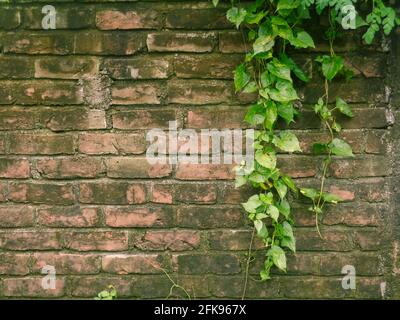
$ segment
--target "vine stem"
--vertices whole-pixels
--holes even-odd
[[[249,273],[249,269],[251,258],[252,248],[254,240],[255,234],[255,227],[253,227],[253,229],[250,243],[248,251],[248,255],[246,263],[245,278],[244,286],[242,296],[242,300],[244,300],[246,294],[248,281]]]

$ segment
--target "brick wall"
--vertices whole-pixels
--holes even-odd
[[[180,128],[244,128],[243,116],[254,97],[234,94],[231,73],[244,54],[243,37],[224,20],[225,8],[214,9],[209,1],[119,1],[97,0],[75,2],[66,0],[50,1],[57,11],[57,30],[41,30],[42,8],[48,2],[24,0],[0,7],[0,298],[91,298],[109,284],[113,284],[122,298],[162,298],[168,295],[171,284],[160,267],[164,268],[195,298],[240,298],[243,290],[245,261],[251,233],[239,204],[252,192],[247,189],[234,190],[230,165],[149,165],[146,160],[146,132],[154,128],[168,128],[168,121],[177,120]],[[398,80],[400,51],[397,47],[400,35],[395,35],[391,42],[380,39],[372,46],[361,48],[361,35],[356,33],[338,41],[336,50],[345,56],[347,65],[355,72],[355,78],[349,83],[334,83],[331,90],[353,104],[355,116],[352,120],[343,119],[344,137],[353,147],[355,159],[333,161],[327,188],[344,196],[347,202],[329,209],[322,221],[323,240],[319,239],[314,227],[314,218],[307,210],[307,203],[294,203],[298,252],[289,256],[287,274],[276,273],[270,282],[255,282],[262,260],[262,250],[251,266],[247,298],[365,298],[400,297],[400,283],[395,277],[400,273],[397,204],[399,130],[393,120],[400,102]],[[325,136],[317,119],[307,108],[323,90],[313,58],[328,49],[316,27],[317,50],[293,53],[296,59],[315,80],[300,89],[303,113],[292,127],[297,132],[302,144],[303,154],[280,155],[281,166],[302,185],[317,185],[321,170],[320,159],[310,155],[310,145]],[[343,265],[354,265],[357,273],[357,290],[343,290],[341,285]],[[57,273],[56,290],[43,290],[41,270],[44,265],[53,265]]]

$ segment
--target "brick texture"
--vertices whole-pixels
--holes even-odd
[[[57,12],[57,30],[41,29],[41,3],[22,0],[0,9],[0,248],[0,298],[91,298],[112,283],[123,298],[166,298],[171,285],[162,268],[197,298],[241,298],[246,254],[252,233],[240,205],[252,193],[249,187],[234,190],[232,165],[206,164],[149,164],[146,159],[146,133],[153,128],[167,129],[170,121],[176,120],[179,127],[197,130],[247,128],[243,118],[254,96],[234,94],[233,69],[244,57],[245,50],[242,35],[225,20],[225,8],[214,8],[210,1],[54,1]],[[254,242],[255,258],[251,265],[247,297],[259,299],[294,298],[400,298],[399,178],[400,173],[399,84],[400,32],[393,36],[391,48],[373,46],[360,50],[361,41],[358,35],[338,41],[336,51],[342,53],[356,77],[348,83],[332,84],[332,99],[338,94],[353,104],[355,118],[343,120],[343,137],[353,148],[356,157],[349,159],[334,159],[325,187],[346,199],[345,203],[329,208],[321,220],[322,240],[317,234],[307,204],[295,200],[293,204],[298,253],[288,255],[288,273],[274,272],[273,279],[266,283],[255,281],[263,260],[262,243]],[[320,161],[311,155],[312,143],[328,139],[319,122],[307,108],[323,91],[322,82],[314,81],[299,89],[304,111],[291,127],[299,137],[303,153],[294,155],[281,154],[278,160],[282,169],[304,186],[315,186],[321,173]],[[316,29],[317,47],[314,51],[295,52],[294,57],[311,73],[316,73],[315,55],[329,50]],[[357,290],[343,290],[340,283],[344,265],[354,265],[357,273]],[[57,274],[56,290],[45,290],[41,285],[41,270],[46,265],[54,266]],[[386,281],[386,292],[380,288]]]

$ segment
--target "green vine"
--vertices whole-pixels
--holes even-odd
[[[297,198],[300,194],[309,199],[313,205],[308,209],[315,214],[316,227],[321,237],[318,223],[326,203],[335,204],[343,199],[325,191],[325,182],[329,166],[334,156],[345,157],[353,156],[351,147],[339,137],[341,126],[337,120],[337,114],[353,117],[352,109],[342,98],[336,97],[336,103],[331,106],[329,88],[331,81],[337,78],[350,79],[353,73],[345,67],[343,58],[334,53],[333,43],[336,38],[343,35],[341,29],[367,28],[362,38],[367,44],[371,44],[376,34],[382,29],[386,36],[400,23],[393,8],[386,6],[384,0],[360,1],[359,5],[356,0],[256,0],[242,4],[237,0],[231,0],[231,7],[227,12],[227,19],[244,32],[247,39],[251,44],[251,50],[247,52],[244,60],[234,71],[234,83],[236,92],[257,93],[257,102],[251,106],[244,119],[256,129],[254,142],[255,162],[251,165],[244,163],[236,167],[236,188],[249,183],[258,192],[242,204],[254,226],[254,231],[264,244],[267,252],[263,268],[260,272],[261,280],[270,279],[271,268],[275,266],[280,270],[286,272],[286,250],[296,252],[296,243],[293,231],[293,222],[288,195],[290,190]],[[329,133],[330,138],[327,143],[314,143],[313,152],[318,155],[323,155],[323,171],[319,188],[298,188],[290,177],[277,168],[277,152],[291,153],[301,151],[299,141],[294,133],[288,130],[277,130],[277,124],[280,118],[288,125],[292,123],[299,112],[295,104],[299,99],[294,83],[294,77],[303,82],[310,82],[309,78],[288,54],[289,48],[304,49],[315,47],[312,36],[302,28],[303,23],[310,18],[314,12],[319,15],[327,14],[330,26],[324,34],[330,45],[330,53],[317,57],[316,62],[320,65],[324,81],[325,92],[313,108]],[[355,5],[369,7],[371,11],[364,20],[356,10]],[[246,277],[246,285],[251,251],[250,246]],[[220,0],[212,0],[216,7]]]

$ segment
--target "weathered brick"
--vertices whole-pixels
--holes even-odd
[[[43,277],[39,277],[13,278],[3,279],[3,295],[7,297],[27,297],[31,298],[33,297],[37,298],[42,297],[48,298],[53,297],[60,297],[64,295],[65,283],[65,279],[60,277],[56,278],[55,283],[55,289],[44,289],[42,285]]]
[[[69,56],[71,57],[57,58],[54,57],[38,58],[35,61],[35,72],[34,74],[35,78],[67,79],[79,79],[85,75],[91,75],[95,74],[99,72],[99,62],[97,59],[84,57],[77,57]]]
[[[23,79],[32,78],[34,73],[34,68],[33,61],[24,57],[2,56],[0,59],[0,79]]]
[[[217,107],[219,108],[199,108],[195,110],[189,110],[187,116],[187,127],[190,128],[200,129],[204,128],[227,129],[235,129],[245,127],[244,118],[247,111],[243,108],[240,109],[236,108]]]
[[[113,182],[109,183],[97,182],[91,183],[81,183],[79,186],[80,193],[79,196],[79,201],[83,203],[104,204],[135,204],[144,203],[146,199],[146,190],[144,185],[140,184],[136,184]]]
[[[384,176],[390,175],[391,169],[387,158],[382,156],[370,156],[372,157],[349,159],[335,159],[330,167],[330,172],[334,177],[341,178],[369,177]]]
[[[159,208],[139,207],[118,207],[115,206],[111,207],[105,207],[105,222],[107,226],[114,227],[164,227],[171,226],[174,218],[173,215],[173,211],[168,207]]]
[[[21,32],[19,33],[7,33],[2,36],[2,40],[4,53],[31,54],[52,54],[63,55],[72,53],[74,40],[72,35],[62,34],[58,32],[54,32],[43,34],[44,33]]]
[[[54,179],[59,179],[86,178],[94,178],[99,176],[105,172],[101,159],[88,157],[75,157],[73,158],[65,158],[59,159],[51,158],[41,159],[37,161],[36,167],[41,176],[45,178]]]
[[[197,105],[212,104],[222,103],[230,100],[232,95],[232,89],[231,84],[223,81],[211,80],[178,80],[168,83],[168,100],[170,103],[185,104],[193,104]]]
[[[88,28],[94,25],[94,16],[93,12],[90,8],[86,7],[76,7],[75,6],[65,7],[56,6],[56,30],[65,29],[79,29]],[[42,23],[43,15],[41,6],[37,7],[25,9],[23,13],[24,15],[24,27],[28,29],[43,30]]]
[[[73,297],[81,297],[93,299],[100,292],[108,288],[109,285],[113,285],[116,289],[119,297],[127,297],[131,296],[131,277],[125,277],[121,276],[115,277],[116,276],[95,275],[97,276],[75,277],[71,277],[71,293]]]
[[[77,130],[83,130],[106,129],[107,126],[106,121],[106,114],[104,110],[100,110],[81,108],[73,107],[75,108],[52,109],[54,108],[42,108],[39,114],[39,121],[42,126],[56,132],[60,131]]]
[[[121,231],[122,232],[110,231],[73,231],[75,232],[63,233],[62,235],[64,246],[69,249],[77,251],[122,251],[128,249],[128,237],[127,232]]]
[[[19,108],[8,108],[0,111],[0,130],[15,130],[34,129],[36,126],[36,112],[31,110],[27,110]]]
[[[210,231],[208,234],[208,242],[211,250],[248,250],[251,239],[251,230],[219,230],[217,231]],[[253,243],[253,248],[259,248],[257,249],[263,248],[262,242],[257,242],[255,246]]]
[[[113,127],[117,129],[127,130],[150,129],[158,128],[163,129],[169,127],[169,121],[175,121],[177,116],[176,111],[174,110],[140,110],[124,111],[118,112],[112,115]]]
[[[79,135],[79,151],[83,153],[90,154],[139,154],[143,153],[146,149],[146,143],[145,139],[144,134],[140,133],[85,133]]]
[[[74,54],[87,54],[110,55],[132,55],[143,49],[146,45],[144,35],[136,33],[117,33],[103,32],[99,33],[91,32],[81,32],[75,34],[75,41]]]
[[[2,8],[1,12],[0,13],[0,30],[9,30],[16,29],[21,23],[21,17],[20,10],[17,9],[19,8]]]
[[[226,79],[233,79],[233,71],[242,59],[242,55],[200,55],[202,56],[194,55],[176,55],[174,61],[174,70],[178,78],[203,78]]]
[[[240,227],[244,225],[244,215],[239,208],[229,208],[214,206],[190,206],[188,207],[180,207],[177,212],[177,225],[183,227],[195,227],[201,229],[213,228],[234,227]]]
[[[102,262],[102,270],[108,273],[125,274],[129,274],[134,273],[143,274],[162,273],[163,263],[163,257],[159,255],[153,254],[116,254],[114,255],[107,255],[103,257]]]
[[[4,154],[6,149],[6,139],[5,135],[0,134],[0,154]]]
[[[240,261],[237,256],[230,254],[220,254],[205,255],[195,254],[182,254],[173,256],[174,264],[179,273],[188,274],[205,274],[209,273],[222,274],[233,274],[241,272]]]
[[[130,84],[126,83],[116,83],[112,88],[111,94],[112,96],[112,104],[116,105],[155,104],[160,104],[162,94],[160,85],[155,84],[133,83]]]
[[[100,272],[101,266],[101,257],[97,255],[91,254],[82,254],[60,253],[49,252],[47,253],[37,253],[33,254],[33,260],[32,271],[36,273],[40,273],[43,267],[47,265],[54,266],[57,274],[96,274]]]
[[[295,155],[283,155],[278,157],[278,167],[286,174],[293,178],[297,178],[312,177],[316,175],[318,168],[321,164],[321,162],[318,158],[314,157],[301,156]]]
[[[219,35],[219,51],[225,53],[245,53],[250,47],[251,49],[251,45],[246,42],[241,32],[231,31],[227,32],[220,32]]]
[[[331,225],[342,224],[352,226],[378,226],[382,221],[382,217],[381,213],[386,209],[384,206],[380,205],[367,204],[363,203],[358,205],[350,204],[349,205],[341,204],[338,206],[331,206],[326,212],[322,220],[324,224]]]
[[[163,32],[161,33],[152,33],[148,35],[147,40],[147,47],[150,52],[210,52],[213,50],[216,37],[214,33],[177,33]]]
[[[311,229],[296,229],[296,234],[297,250],[301,251],[305,250],[310,251],[351,251],[356,246],[353,242],[352,236],[350,232],[346,230],[336,229],[328,229],[322,228],[321,231],[323,238],[321,239],[318,234],[315,227]]]
[[[165,177],[170,175],[172,171],[171,165],[167,164],[160,164],[158,163],[153,165],[148,162],[147,158],[118,157],[116,158],[110,158],[106,159],[107,176],[113,178],[158,178]]]
[[[42,209],[38,209],[38,223],[41,225],[51,227],[93,227],[98,225],[100,220],[100,211],[98,208],[90,207],[51,207]]]
[[[179,164],[176,173],[176,178],[184,180],[227,180],[232,179],[236,176],[233,170],[234,165],[214,164]]]
[[[2,202],[6,201],[6,196],[7,184],[2,182],[0,182],[0,202]]]
[[[193,184],[189,184],[185,183],[183,184],[176,184],[174,190],[174,197],[175,201],[187,203],[215,203],[217,196],[217,189],[214,185],[206,184],[199,184],[197,183]]]
[[[167,28],[178,29],[224,29],[231,28],[231,24],[226,18],[226,13],[224,9],[216,9],[188,9],[176,10],[167,13],[166,18],[166,24]]]
[[[27,202],[41,204],[59,204],[64,205],[71,204],[75,202],[75,197],[72,184],[35,183],[28,182],[30,183],[10,183],[9,188],[9,192],[8,196],[9,200],[16,202]]]
[[[0,206],[0,227],[29,227],[34,225],[34,208],[29,205],[14,205],[10,206]]]
[[[39,154],[43,155],[50,154],[54,155],[59,154],[70,154],[74,153],[74,144],[72,135],[63,135],[65,134],[52,135],[40,133],[33,134],[29,133],[14,133],[9,135],[10,146],[9,149],[9,153],[14,154]]]
[[[161,25],[161,17],[157,11],[146,9],[148,10],[132,11],[106,10],[100,11],[96,13],[96,25],[98,29],[103,30],[119,30],[142,29],[158,29]]]
[[[29,274],[29,264],[30,255],[23,253],[21,254],[17,253],[0,253],[0,274],[5,275],[3,274],[10,275],[25,275]]]
[[[385,239],[383,234],[377,229],[375,228],[370,228],[372,229],[357,230],[355,234],[355,240],[357,244],[358,247],[362,250],[368,251],[371,250],[377,250],[381,249],[384,244]]]
[[[0,232],[0,245],[1,249],[22,251],[29,250],[54,250],[61,249],[61,245],[58,232],[49,231],[15,231],[11,232]]]
[[[25,159],[0,158],[0,178],[29,178],[30,176],[30,165],[29,160]]]
[[[164,79],[169,77],[172,73],[172,65],[170,57],[146,56],[140,56],[136,57],[127,59],[107,59],[104,64],[104,68],[108,71],[110,77],[114,79]]]
[[[199,247],[200,243],[200,233],[197,231],[186,230],[182,230],[168,231],[161,230],[159,231],[147,231],[142,235],[135,235],[133,241],[133,245],[137,248],[141,250],[161,250],[182,251],[191,250]]]
[[[172,204],[174,200],[174,191],[173,187],[169,184],[153,184],[151,188],[151,201],[155,203]]]

